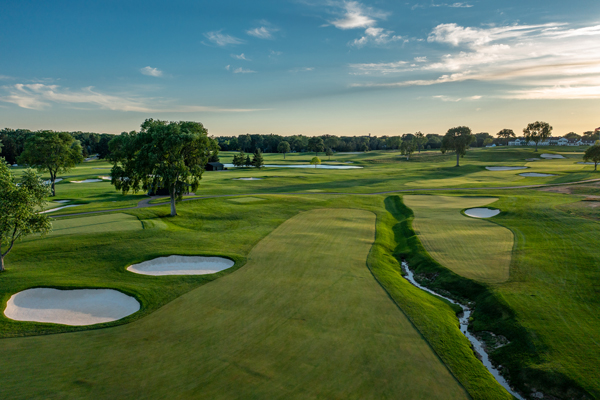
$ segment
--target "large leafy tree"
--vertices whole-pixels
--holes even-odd
[[[41,131],[36,133],[28,138],[25,142],[23,153],[19,157],[19,164],[26,164],[37,169],[41,173],[48,172],[50,175],[51,195],[56,196],[55,183],[58,174],[67,172],[72,168],[83,161],[82,148],[79,142],[73,138],[73,136],[66,132]]]
[[[524,137],[527,142],[532,141],[536,144],[535,151],[536,153],[538,150],[538,143],[545,140],[550,137],[553,129],[548,123],[540,121],[536,121],[527,125],[527,127],[523,129]]]
[[[315,152],[315,155],[318,156],[318,152],[322,152],[324,149],[324,143],[322,138],[318,137],[311,137],[308,142],[308,149]]]
[[[496,134],[496,135],[498,138],[502,138],[506,139],[506,145],[508,145],[508,143],[511,138],[515,138],[515,134],[513,130],[511,129],[503,129]]]
[[[284,154],[284,160],[286,156],[286,153],[289,153],[291,149],[290,148],[290,144],[286,141],[282,141],[278,144],[277,149],[277,151]]]
[[[449,129],[442,140],[441,150],[443,154],[447,151],[455,151],[456,155],[456,167],[459,167],[459,158],[464,157],[469,146],[474,139],[471,129],[465,126],[460,126]]]
[[[419,131],[420,132],[416,132],[414,136],[418,150],[419,154],[421,150],[428,141],[428,139],[423,133]]]
[[[590,161],[594,162],[594,168],[595,172],[597,170],[597,166],[600,161],[600,145],[597,144],[590,147],[586,150],[583,158],[584,162],[590,162]]]
[[[207,131],[201,123],[193,122],[171,122],[148,119],[141,126],[140,132],[123,133],[110,142],[111,152],[108,159],[113,163],[112,174],[112,184],[125,194],[131,191],[136,192],[142,189],[155,191],[159,188],[168,188],[171,202],[171,217],[176,215],[176,202],[181,200],[184,193],[197,190],[203,171],[208,159],[217,149],[217,143],[207,136]]]
[[[9,167],[4,160],[0,158],[0,272],[5,271],[5,258],[12,249],[16,241],[25,236],[35,233],[45,234],[52,230],[48,215],[36,212],[46,204],[45,198],[49,195],[49,188],[31,168],[26,170],[19,185],[16,184],[15,179]]]
[[[411,135],[410,139],[407,139],[403,140],[400,146],[401,154],[406,156],[407,162],[410,158],[410,156],[417,148],[417,140],[415,136]]]
[[[310,162],[311,165],[315,165],[315,168],[317,168],[317,166],[321,164],[321,160],[316,156],[312,158]]]

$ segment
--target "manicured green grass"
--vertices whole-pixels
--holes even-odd
[[[94,234],[107,232],[108,233],[121,231],[140,230],[145,228],[137,217],[131,215],[120,213],[111,214],[97,215],[86,217],[63,219],[59,219],[52,222],[52,231],[49,235],[75,235]]]
[[[514,244],[512,232],[505,228],[486,220],[467,217],[461,214],[461,210],[476,207],[482,207],[494,202],[496,198],[408,195],[407,195],[403,197],[405,204],[412,209],[415,214],[413,226],[425,248],[436,261],[460,275],[480,282],[497,283],[508,280],[512,249]]]
[[[182,296],[146,318],[124,326],[104,330],[0,341],[0,367],[4,371],[0,394],[10,399],[49,398],[342,398],[379,399],[383,398],[466,399],[467,395],[400,310],[392,302],[364,265],[375,235],[375,215],[365,210],[320,210],[302,213],[281,225],[250,252],[247,265],[233,273]]]

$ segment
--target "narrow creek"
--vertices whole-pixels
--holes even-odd
[[[479,356],[483,364],[494,377],[500,385],[501,385],[511,394],[520,400],[525,400],[524,398],[512,389],[506,380],[492,364],[482,342],[473,335],[468,330],[469,319],[473,311],[466,306],[427,288],[419,284],[414,278],[414,274],[409,268],[408,264],[403,260],[402,266],[406,273],[405,279],[420,289],[439,297],[443,298],[448,301],[461,307],[462,311],[462,316],[459,316],[460,330],[463,334],[471,343],[474,349]]]

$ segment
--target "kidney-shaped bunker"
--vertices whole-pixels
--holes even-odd
[[[489,218],[499,214],[500,210],[499,209],[481,208],[473,208],[465,210],[465,214],[471,217],[478,218]]]
[[[8,300],[6,309],[4,313],[10,319],[21,321],[43,322],[77,326],[109,322],[118,320],[136,312],[140,309],[140,304],[136,299],[117,290],[105,289],[85,289],[63,290],[48,288],[37,288],[25,290],[15,294]]]
[[[215,273],[229,268],[234,265],[234,261],[225,258],[219,257],[187,256],[172,255],[167,257],[162,257],[129,266],[127,270],[135,273],[147,275],[202,275]]]

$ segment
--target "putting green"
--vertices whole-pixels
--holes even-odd
[[[84,234],[135,230],[143,229],[142,223],[134,216],[121,213],[111,214],[65,219],[61,219],[52,221],[53,230],[51,236],[62,235]]]
[[[467,399],[467,395],[405,316],[376,282],[365,265],[375,234],[375,215],[367,211],[344,209],[321,209],[301,213],[285,222],[255,246],[248,256],[248,263],[239,270],[181,296],[147,317],[130,324],[107,329],[37,337],[4,339],[0,341],[1,397],[14,399],[49,398],[345,398]]]
[[[461,209],[484,206],[498,200],[494,198],[458,197],[414,195],[403,196],[405,204],[412,209],[415,215],[413,226],[426,250],[438,262],[458,274],[468,278],[487,283],[499,283],[508,280],[514,238],[510,230],[485,220],[466,217],[460,213]]]

